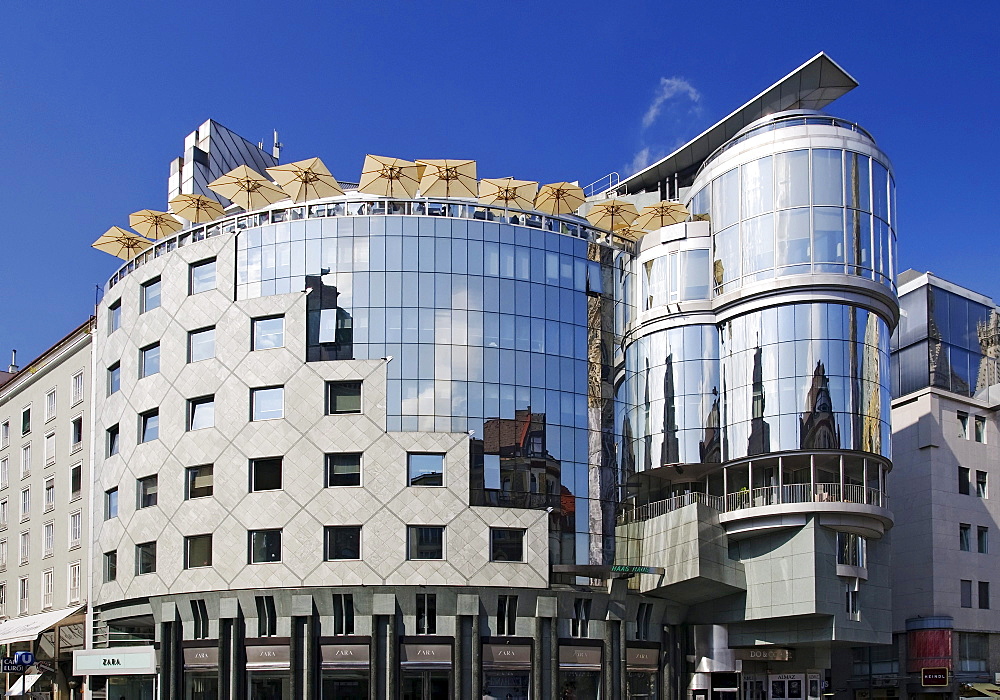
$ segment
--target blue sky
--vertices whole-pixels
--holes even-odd
[[[273,127],[280,131],[284,161],[320,155],[338,178],[354,179],[367,152],[409,158],[476,158],[481,177],[590,181],[670,151],[820,51],[825,51],[862,84],[827,110],[865,125],[894,162],[899,196],[901,266],[928,270],[1000,299],[996,214],[1000,157],[998,44],[1000,5],[991,2],[905,3],[699,2],[353,2],[151,2],[37,3],[8,0],[0,6],[0,130],[6,167],[0,169],[0,364],[13,346],[24,363],[83,321],[92,310],[95,288],[115,270],[115,259],[88,247],[109,225],[127,225],[130,211],[165,207],[168,164],[182,152],[183,136],[211,117],[252,140],[269,140]]]

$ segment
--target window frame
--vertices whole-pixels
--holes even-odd
[[[109,336],[121,328],[122,299],[119,296],[119,298],[111,302],[107,305],[108,317],[107,335]]]
[[[120,391],[121,387],[121,362],[117,361],[107,368],[107,396],[111,396]]]
[[[251,333],[250,337],[251,341],[251,352],[261,351],[281,348],[285,347],[284,339],[285,333],[285,315],[282,314],[251,318]],[[261,347],[259,342],[261,338],[269,337],[274,335],[274,333],[258,335],[258,324],[277,320],[281,320],[280,344]]]
[[[215,339],[216,326],[209,326],[198,329],[188,331],[187,336],[187,363],[189,364],[203,361],[215,358]],[[208,332],[212,333],[212,344],[211,354],[195,359],[194,352],[194,341],[195,337]]]
[[[325,382],[326,415],[360,415],[364,413],[364,392],[362,380],[333,380]],[[335,409],[334,389],[340,387],[353,387],[357,386],[357,392],[349,394],[338,394],[338,396],[352,398],[357,397],[357,408],[341,409]]]
[[[327,453],[324,455],[325,471],[326,470],[324,488],[345,488],[358,487],[362,486],[363,458],[363,452],[345,452],[341,453]],[[357,483],[333,483],[335,466],[354,466],[354,464],[348,465],[334,465],[334,460],[338,458],[350,458],[357,457]],[[356,472],[344,472],[348,474],[352,475]]]
[[[108,489],[104,493],[104,520],[107,521],[118,517],[120,500],[119,488],[118,486]]]
[[[136,478],[136,511],[148,508],[155,507],[158,505],[158,474],[154,474],[143,477]],[[153,490],[149,492],[148,487],[149,483],[153,485]]]
[[[965,523],[959,523],[960,552],[971,552],[971,524]]]
[[[440,452],[407,452],[407,487],[445,487],[446,453]],[[425,477],[431,477],[438,473],[434,472],[420,472],[415,476],[413,471],[414,467],[414,458],[424,458],[427,457],[436,457],[440,458],[440,464],[439,483],[433,483],[434,479],[429,479],[428,483],[416,482]]]
[[[195,500],[203,498],[209,498],[214,496],[214,464],[205,464],[185,467],[185,500]],[[199,477],[195,474],[195,470],[203,470],[208,468],[211,479],[211,484],[207,487],[210,492],[194,496],[193,491],[195,488],[202,489],[207,488],[203,486],[196,488],[193,484],[194,479]]]
[[[259,422],[284,419],[284,385],[277,385],[273,386],[257,387],[250,389],[250,422]],[[280,390],[281,404],[280,415],[268,417],[257,417],[258,394],[261,392]]]
[[[44,422],[50,421],[56,418],[57,410],[57,388],[52,388],[45,393],[44,408]]]
[[[162,304],[162,280],[159,275],[145,282],[140,285],[140,293],[139,314],[141,315],[159,308]],[[156,289],[156,305],[150,306],[149,301],[150,297],[149,292],[154,286]]]
[[[218,281],[217,260],[216,256],[195,262],[189,264],[188,287],[188,295],[190,296],[218,289]],[[202,288],[196,289],[196,272],[209,266],[211,266],[212,275],[211,286]]]
[[[283,545],[282,541],[283,535],[283,528],[263,528],[265,529],[248,530],[248,565],[281,563],[283,558]],[[277,559],[255,560],[255,536],[260,535],[266,537],[277,533]],[[263,545],[267,545],[266,541]]]
[[[143,379],[160,373],[161,355],[161,346],[159,341],[157,341],[139,349],[139,365],[138,378]],[[150,358],[155,358],[155,371],[151,371],[147,366],[150,362]]]
[[[407,550],[406,552],[408,561],[445,561],[447,556],[446,527],[443,525],[407,525]],[[439,557],[427,557],[413,556],[415,543],[414,536],[417,536],[419,530],[432,530],[440,530],[441,536],[441,542],[440,546],[441,554]]]
[[[105,430],[105,458],[109,458],[120,453],[120,441],[121,437],[120,430],[120,424],[116,423]]]
[[[324,526],[324,561],[359,561],[363,559],[363,550],[362,533],[363,527],[360,525],[347,525],[339,524]],[[333,536],[340,532],[347,532],[349,531],[355,534],[357,543],[355,555],[351,557],[345,556],[333,556]]]
[[[192,398],[187,400],[187,414],[186,429],[188,432],[206,429],[215,427],[214,419],[215,415],[215,394]],[[198,409],[211,404],[211,424],[196,427],[195,425]]]
[[[523,528],[490,527],[490,561],[502,563],[524,563],[526,551],[525,542],[527,535],[527,530]],[[500,532],[509,533],[520,533],[520,539],[519,545],[520,549],[520,558],[515,559],[497,558],[497,547],[498,543],[496,537]]]
[[[144,444],[159,439],[159,426],[158,422],[159,416],[159,409],[157,408],[139,414],[139,435],[138,444]],[[156,434],[151,437],[146,437],[149,430],[149,421],[154,418],[156,419],[156,424],[154,429]]]
[[[209,568],[213,566],[213,533],[205,533],[201,534],[184,536],[184,558],[183,567],[185,570],[201,568]],[[207,563],[201,564],[192,564],[192,554],[191,549],[194,544],[207,540],[208,544],[207,559]]]
[[[283,456],[251,458],[249,461],[249,481],[248,488],[250,493],[266,492],[283,490]],[[278,474],[278,486],[261,488],[257,485],[258,477],[257,470],[258,466],[269,466],[264,463],[272,463],[277,462]]]
[[[71,377],[71,408],[83,402],[85,397],[85,374],[84,370],[80,370]]]
[[[117,580],[117,571],[118,565],[117,556],[118,554],[117,549],[103,552],[102,567],[102,579],[103,583],[110,583]]]
[[[135,577],[156,573],[157,569],[157,543],[155,540],[150,542],[137,543],[135,546]],[[152,564],[148,570],[143,570],[144,559]]]

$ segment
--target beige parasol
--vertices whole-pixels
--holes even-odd
[[[113,226],[93,243],[92,247],[125,260],[129,260],[152,245],[152,242],[131,231],[117,226]]]
[[[203,223],[212,221],[223,215],[223,208],[220,203],[206,196],[195,194],[180,194],[169,201],[171,210],[175,215],[194,223]]]
[[[589,222],[597,227],[613,231],[625,228],[631,225],[638,215],[638,212],[633,204],[620,200],[610,199],[596,204],[586,216]]]
[[[513,207],[523,209],[534,209],[534,200],[538,190],[538,183],[533,181],[525,181],[517,180],[511,177],[493,179],[482,179],[479,184],[479,203],[486,205],[498,204],[505,207]]]
[[[181,230],[184,226],[174,218],[170,213],[146,209],[132,213],[129,217],[130,226],[144,236],[156,240],[168,236]]]
[[[574,213],[586,200],[583,191],[579,186],[566,182],[542,185],[535,199],[534,209],[545,213],[557,215]]]
[[[678,202],[662,201],[655,205],[644,207],[637,218],[633,223],[637,227],[649,230],[656,230],[665,226],[675,224],[683,221],[688,217],[689,213],[685,207]]]
[[[648,234],[646,230],[633,227],[625,227],[613,231],[616,235],[633,241],[637,240]]]
[[[477,198],[476,162],[471,160],[417,160],[416,165],[424,167],[419,182],[420,196],[431,197],[454,197]]]
[[[207,185],[212,190],[248,211],[260,208],[288,198],[287,194],[259,173],[251,169],[245,165],[241,165]]]
[[[304,201],[343,194],[342,188],[319,158],[309,159],[267,168],[267,173],[274,179],[277,184],[296,204]]]
[[[401,197],[412,198],[416,196],[420,177],[417,164],[413,162],[395,158],[366,155],[358,190],[363,193],[389,197]]]

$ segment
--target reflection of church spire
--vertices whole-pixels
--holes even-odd
[[[649,470],[652,466],[652,429],[651,420],[652,408],[650,398],[649,384],[650,370],[648,356],[645,360],[645,371],[643,372],[644,388],[644,393],[642,402],[643,430],[643,460],[644,470]]]
[[[679,443],[677,432],[674,379],[673,374],[673,358],[672,353],[667,356],[666,361],[663,387],[664,405],[662,432],[663,432],[660,460],[659,465],[676,464],[679,460]]]
[[[880,453],[882,445],[881,422],[880,364],[879,347],[880,342],[879,327],[879,322],[875,314],[868,313],[863,349],[862,376],[866,381],[862,387],[866,394],[864,402],[865,410],[862,426],[862,449],[869,452]]]
[[[976,331],[981,353],[983,357],[979,364],[975,389],[977,393],[989,387],[1000,383],[1000,373],[998,367],[997,359],[1000,355],[1000,316],[994,308],[989,311],[988,317],[982,321],[977,321]]]
[[[758,344],[754,354],[754,363],[752,375],[752,409],[751,430],[748,443],[748,454],[752,455],[770,452],[770,425],[763,419],[766,399],[763,380],[762,349]]]
[[[722,461],[721,449],[720,404],[718,388],[713,387],[712,392],[714,397],[711,408],[705,421],[704,438],[699,443],[699,454],[701,463],[717,463]]]
[[[817,361],[807,399],[806,410],[800,414],[800,447],[804,449],[835,449],[840,447],[840,435],[835,416],[829,386],[829,381],[822,361]]]

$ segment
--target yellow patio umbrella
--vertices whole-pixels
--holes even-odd
[[[421,196],[430,197],[454,197],[477,198],[476,162],[471,160],[416,160],[417,167],[424,166],[420,175],[419,186]]]
[[[212,221],[222,216],[223,208],[220,203],[206,196],[195,194],[180,194],[169,201],[171,211],[176,215],[193,223],[203,223]]]
[[[170,213],[147,209],[131,213],[129,217],[130,226],[144,236],[156,240],[168,236],[181,230],[184,226],[174,218]]]
[[[534,200],[538,190],[538,182],[517,180],[511,177],[494,179],[482,179],[479,184],[479,203],[486,205],[494,205],[498,204],[505,207],[513,207],[523,209],[534,209]]]
[[[648,231],[639,228],[631,227],[624,227],[614,231],[615,234],[621,237],[634,241],[639,239],[648,234]]]
[[[556,215],[573,213],[586,201],[582,188],[576,185],[565,182],[542,185],[535,198],[534,208],[540,212]]]
[[[109,253],[125,260],[129,260],[152,245],[152,242],[131,231],[117,226],[113,226],[92,244],[93,248]]]
[[[686,220],[689,214],[688,210],[679,202],[662,201],[655,205],[644,207],[637,218],[633,223],[637,227],[649,230],[654,230]]]
[[[246,166],[241,165],[212,182],[208,184],[209,189],[219,194],[248,211],[259,208],[288,198],[287,194],[262,175]]]
[[[419,168],[416,163],[396,158],[377,156],[368,154],[365,159],[359,185],[358,191],[367,194],[391,197],[401,197],[412,198],[416,196],[420,178]]]
[[[339,184],[319,158],[309,159],[267,168],[267,172],[284,192],[296,203],[318,198],[342,195],[343,191]]]
[[[629,227],[638,216],[638,212],[633,204],[619,200],[612,199],[597,203],[585,217],[596,227],[614,231]]]

